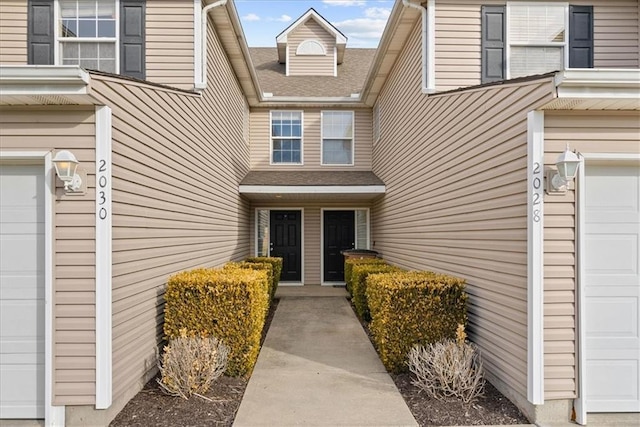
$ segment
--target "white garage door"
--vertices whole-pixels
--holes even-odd
[[[0,164],[0,418],[44,418],[44,257],[44,179],[42,166]]]
[[[640,169],[636,166],[608,166],[588,164],[585,170],[586,241],[585,280],[584,286],[586,302],[586,340],[587,412],[640,412],[640,322],[639,309],[640,287],[639,257],[640,209]]]

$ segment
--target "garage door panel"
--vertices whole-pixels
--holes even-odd
[[[10,165],[0,164],[0,274],[0,414],[2,418],[44,418],[44,328],[45,322],[44,281],[44,175],[42,166]]]
[[[586,225],[585,242],[585,276],[582,284],[586,302],[585,311],[587,412],[640,412],[640,309],[639,239],[640,223],[640,172],[637,167],[587,165],[585,172],[586,183],[585,188]]]
[[[14,366],[0,368],[0,374],[4,380],[0,384],[0,394],[3,398],[9,398],[12,404],[10,407],[2,406],[2,414],[3,418],[25,418],[25,414],[29,413],[33,414],[32,418],[44,418],[44,408],[36,396],[44,394],[43,384],[40,380],[44,375],[44,365],[40,365],[34,370],[32,366],[24,365],[12,365]],[[22,384],[24,387],[16,387],[11,385],[14,384]],[[34,411],[33,407],[38,408]]]
[[[589,337],[605,337],[613,339],[631,337],[638,338],[638,298],[612,297],[593,297],[588,299],[587,310],[592,313],[607,313],[606,315],[598,316],[592,316],[586,320]]]
[[[595,275],[599,274],[620,276],[618,275],[638,275],[638,234],[591,234],[587,239],[586,244],[592,247],[586,258],[586,272]]]
[[[2,333],[2,337],[11,339],[15,337],[21,337],[35,340],[44,336],[44,321],[43,317],[44,309],[44,301],[2,301],[0,304],[0,333]]]
[[[639,367],[638,360],[630,359],[620,359],[612,360],[608,359],[596,360],[592,360],[587,363],[587,379],[588,383],[597,383],[599,387],[590,389],[586,398],[595,404],[589,406],[589,410],[595,411],[600,410],[621,410],[620,401],[632,405],[639,399],[639,386],[638,382],[639,372]],[[630,379],[624,382],[616,380],[622,377]]]

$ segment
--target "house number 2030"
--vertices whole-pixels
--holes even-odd
[[[531,212],[533,221],[537,223],[541,221],[541,213],[542,191],[542,171],[540,163],[534,161],[532,171],[532,178],[531,182],[532,188]]]
[[[109,214],[108,210],[107,197],[107,189],[108,181],[107,174],[108,171],[107,166],[107,161],[103,159],[99,160],[99,164],[97,178],[97,194],[98,212],[98,216],[101,220],[105,220]]]

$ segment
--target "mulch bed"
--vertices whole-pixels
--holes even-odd
[[[132,399],[111,423],[110,427],[167,427],[182,426],[197,427],[214,426],[219,427],[232,425],[249,379],[222,376],[204,397],[195,396],[188,400],[167,395],[161,390],[154,378]],[[469,405],[455,399],[441,400],[430,398],[413,385],[409,374],[400,374],[391,376],[420,426],[491,425],[525,424],[529,422],[516,407],[490,384],[486,382],[485,395]],[[276,309],[277,301],[272,305],[263,334],[263,341]]]

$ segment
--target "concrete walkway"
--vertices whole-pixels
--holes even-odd
[[[234,423],[234,427],[275,426],[417,426],[416,422],[384,367],[346,299],[346,292],[342,289],[328,288],[314,290],[314,296],[309,296],[306,290],[279,288],[280,301]]]

